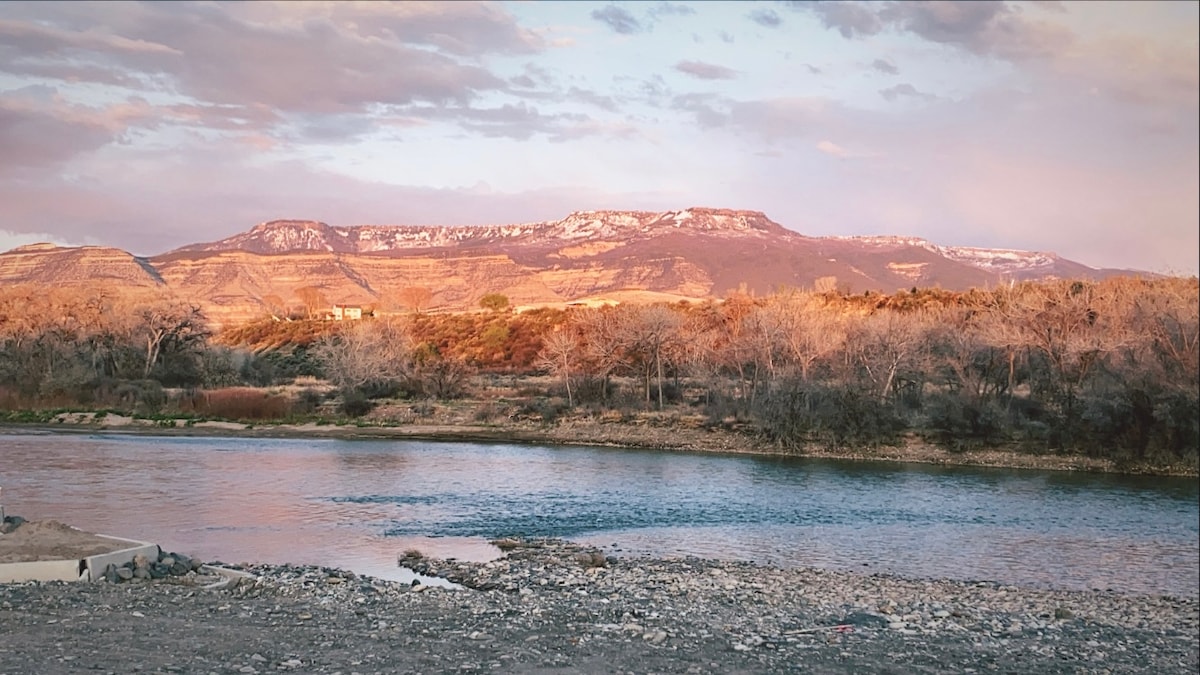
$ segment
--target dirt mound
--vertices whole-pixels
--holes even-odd
[[[112,552],[129,546],[128,542],[122,542],[81,531],[54,520],[21,522],[12,530],[0,535],[0,563],[27,562],[47,560],[77,559],[94,555]]]

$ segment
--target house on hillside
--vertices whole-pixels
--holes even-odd
[[[334,321],[353,320],[358,320],[362,319],[363,313],[362,307],[357,305],[348,305],[334,304],[329,318]]]

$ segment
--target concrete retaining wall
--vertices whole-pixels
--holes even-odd
[[[130,546],[113,552],[72,560],[64,559],[0,564],[0,583],[8,583],[30,581],[102,581],[108,564],[119,566],[131,561],[138,555],[143,555],[152,560],[157,560],[160,548],[155,544],[105,535],[96,535]]]

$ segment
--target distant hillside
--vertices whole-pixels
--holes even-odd
[[[705,208],[663,212],[591,211],[574,213],[561,220],[521,224],[441,227],[431,226],[373,226],[335,227],[320,222],[288,220],[267,222],[220,241],[189,245],[146,260],[115,249],[92,247],[70,248],[36,245],[0,254],[0,282],[83,283],[100,278],[137,286],[162,285],[184,297],[196,299],[216,323],[236,322],[300,306],[299,288],[322,301],[368,305],[383,309],[400,309],[424,294],[423,310],[475,310],[481,297],[494,293],[506,295],[514,306],[560,304],[613,296],[645,295],[666,299],[719,298],[734,288],[764,294],[785,286],[859,293],[868,290],[888,292],[915,286],[955,290],[1025,279],[1068,278],[1100,279],[1123,272],[1094,269],[1049,253],[939,246],[921,239],[898,237],[808,237],[784,228],[761,212]]]

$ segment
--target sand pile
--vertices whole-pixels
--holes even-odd
[[[27,562],[49,560],[76,559],[115,551],[127,547],[129,543],[115,540],[84,532],[54,520],[40,521],[24,521],[19,518],[10,517],[5,519],[5,527],[0,537],[0,563]]]

